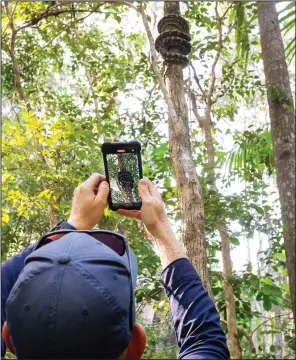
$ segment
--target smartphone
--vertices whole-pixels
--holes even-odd
[[[143,176],[141,154],[141,144],[137,141],[129,141],[131,142],[104,143],[101,148],[103,155],[106,179],[109,185],[110,189],[108,197],[108,205],[111,210],[116,211],[119,209],[135,210],[139,210],[142,205],[141,199],[138,193],[138,182]]]

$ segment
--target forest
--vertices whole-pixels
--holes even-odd
[[[105,174],[101,146],[105,142],[137,140],[142,144],[143,174],[156,185],[164,201],[170,222],[188,257],[198,272],[219,313],[232,359],[295,359],[295,112],[295,2],[139,1],[1,1],[2,159],[2,262],[34,242],[60,220],[68,218],[74,189],[94,172]],[[126,236],[137,257],[138,265],[138,281],[135,295],[137,320],[145,326],[148,338],[144,359],[176,359],[178,350],[167,299],[160,281],[161,266],[158,254],[140,222],[121,217],[107,207],[98,228],[121,232]]]

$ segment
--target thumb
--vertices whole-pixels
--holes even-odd
[[[101,202],[107,202],[107,198],[109,191],[109,186],[107,182],[106,181],[102,181],[99,186],[97,195],[96,197],[96,201]]]
[[[150,197],[150,193],[148,187],[148,185],[146,179],[140,179],[139,183],[138,184],[138,190],[139,194],[141,197],[143,201],[149,197]]]

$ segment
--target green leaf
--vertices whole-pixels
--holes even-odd
[[[272,307],[272,303],[269,296],[267,295],[263,295],[263,304],[264,310],[269,311],[270,311]]]
[[[230,243],[231,243],[235,245],[239,245],[240,243],[239,239],[233,236],[231,236],[229,237]]]
[[[259,287],[259,280],[257,276],[253,274],[251,274],[250,281],[251,285],[254,289],[258,289]]]
[[[227,275],[226,278],[229,283],[233,285],[235,284],[239,284],[243,282],[243,279],[236,277],[238,276],[232,275]]]
[[[282,296],[282,292],[280,288],[274,285],[273,286],[268,284],[263,284],[262,288],[262,292],[266,295],[271,295],[276,297],[280,297]]]
[[[113,14],[113,15],[115,19],[118,23],[122,23],[121,22],[122,19],[120,18],[122,17],[117,14]]]
[[[290,289],[289,284],[281,284],[281,289],[286,292],[289,292]]]
[[[258,301],[261,301],[263,299],[264,295],[262,292],[259,292],[256,297],[257,302]]]
[[[284,252],[278,252],[273,255],[279,258],[279,259],[286,260],[286,257]]]

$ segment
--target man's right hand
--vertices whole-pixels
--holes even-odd
[[[147,230],[153,237],[157,239],[162,238],[165,233],[169,228],[171,230],[165,210],[164,204],[160,194],[150,180],[146,178],[144,178],[139,181],[138,188],[139,195],[141,196],[142,202],[142,206],[140,211],[136,211],[120,209],[117,212],[118,214],[140,220],[142,220]]]
[[[163,268],[178,259],[186,256],[177,241],[168,220],[163,202],[161,196],[151,181],[146,178],[139,180],[138,190],[142,200],[142,206],[140,211],[134,211],[119,209],[116,213],[136,219],[142,220],[150,236],[156,243],[159,250],[159,254]]]

